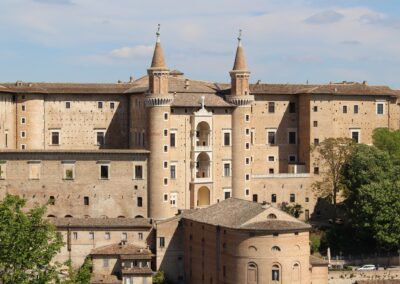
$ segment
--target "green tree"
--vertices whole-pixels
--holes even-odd
[[[153,284],[164,284],[166,280],[165,277],[165,275],[163,271],[159,271],[157,272],[153,275],[152,280]]]
[[[373,146],[359,145],[345,167],[344,174],[347,189],[346,194],[347,195],[346,204],[349,220],[355,233],[364,237],[372,237],[380,249],[390,250],[397,249],[400,243],[400,180],[398,174],[399,167],[393,164],[388,152],[384,152]]]
[[[0,282],[4,284],[47,283],[57,281],[59,265],[50,263],[52,259],[60,250],[63,244],[61,235],[55,231],[54,227],[42,218],[46,210],[45,206],[38,206],[28,211],[23,209],[27,201],[17,196],[7,195],[0,203]]]
[[[395,131],[390,130],[386,128],[378,128],[374,130],[373,135],[373,144],[379,149],[388,153],[392,159],[396,164],[400,164],[400,132],[399,130]]]
[[[296,203],[297,204],[289,205],[288,203],[284,202],[281,205],[281,210],[291,215],[296,218],[299,218],[300,216],[303,212],[302,207],[301,205]]]
[[[328,138],[318,145],[311,148],[317,153],[316,161],[317,161],[321,168],[321,178],[314,182],[313,188],[318,197],[326,198],[330,199],[336,213],[337,195],[344,189],[343,182],[343,169],[354,149],[355,144],[352,139],[344,138]]]
[[[92,262],[90,258],[86,258],[82,266],[78,269],[74,269],[70,260],[65,263],[68,267],[68,275],[61,284],[89,284],[90,282],[91,276]]]

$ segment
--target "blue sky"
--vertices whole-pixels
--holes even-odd
[[[161,24],[161,37],[168,67],[182,71],[190,78],[203,80],[229,82],[229,72],[233,64],[238,28],[243,29],[243,43],[253,82],[260,80],[267,83],[322,83],[344,81],[367,81],[371,84],[387,85],[400,89],[400,0],[204,0],[200,1],[176,0],[149,0],[145,1],[129,0],[0,0],[0,82],[21,80],[28,81],[74,82],[115,82],[119,80],[127,81],[131,75],[137,78],[145,74],[151,60],[157,23]]]

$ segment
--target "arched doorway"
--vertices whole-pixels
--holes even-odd
[[[292,269],[292,283],[297,283],[299,282],[301,278],[300,277],[300,267],[299,263],[294,263]]]
[[[210,205],[210,191],[207,187],[203,186],[204,187],[199,188],[198,192],[198,196],[196,197],[198,198],[197,205],[200,206],[206,206]]]
[[[258,276],[257,265],[254,263],[249,263],[247,267],[247,284],[257,284],[258,282]]]

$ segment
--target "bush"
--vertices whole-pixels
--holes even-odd
[[[152,278],[153,284],[165,284],[165,275],[163,271],[159,271],[155,273]]]

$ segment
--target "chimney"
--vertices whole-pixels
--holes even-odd
[[[190,83],[189,79],[185,79],[185,88],[186,90],[189,89]]]
[[[133,83],[134,81],[134,76],[130,76],[129,81],[129,83]]]

